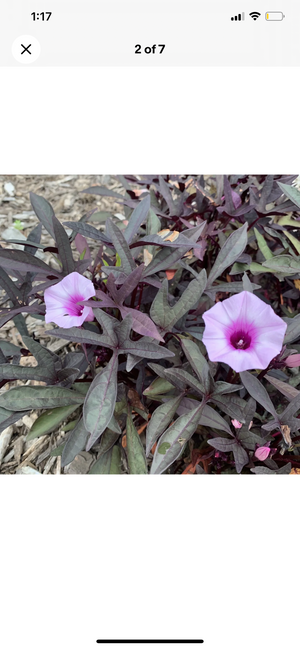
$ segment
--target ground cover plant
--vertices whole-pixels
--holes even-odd
[[[34,192],[30,198],[37,222],[23,242],[24,250],[9,246],[21,243],[17,236],[0,248],[0,284],[2,288],[0,327],[12,319],[20,332],[23,344],[15,346],[0,339],[0,432],[35,410],[39,414],[28,434],[28,440],[44,436],[63,426],[67,434],[61,444],[51,452],[61,456],[62,467],[69,466],[79,454],[91,453],[90,473],[123,474],[279,474],[300,472],[300,391],[296,388],[300,381],[300,263],[299,259],[300,195],[299,180],[296,175],[164,176],[118,176],[119,191],[96,185],[84,189],[85,194],[114,197],[120,213],[91,211],[72,221],[59,221],[49,201]],[[52,325],[50,336],[65,342],[59,354],[52,351],[26,326],[25,314]],[[37,367],[23,366],[21,359],[31,355],[37,360]],[[41,244],[42,228],[52,237],[51,245]],[[48,264],[37,254],[42,251],[52,254]]]

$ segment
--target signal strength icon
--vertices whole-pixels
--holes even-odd
[[[239,14],[232,17],[231,16],[231,21],[238,21],[245,20],[245,16],[244,11],[241,15],[239,12]]]
[[[255,21],[259,18],[261,14],[258,12],[252,12],[249,14],[251,18]]]

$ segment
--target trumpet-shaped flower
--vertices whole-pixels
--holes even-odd
[[[74,326],[80,326],[86,320],[94,320],[92,308],[78,304],[78,302],[88,299],[95,295],[95,289],[93,283],[88,279],[76,272],[72,272],[56,284],[46,289],[44,293],[44,297],[46,306],[45,323],[53,322],[63,328],[68,328]]]
[[[214,362],[219,361],[227,363],[234,371],[239,372],[252,369],[266,369],[270,362],[281,350],[287,324],[276,314],[272,308],[252,293],[244,291],[216,304],[203,315],[205,326],[203,337],[203,342],[207,348],[209,359]]]

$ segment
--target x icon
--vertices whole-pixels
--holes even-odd
[[[31,46],[31,44],[27,45],[29,46],[24,46],[22,43],[21,45],[23,49],[22,53],[21,51],[21,55],[22,55],[26,52],[31,55],[32,54],[29,50],[29,49]]]

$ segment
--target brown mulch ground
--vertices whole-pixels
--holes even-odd
[[[0,176],[0,238],[2,247],[12,247],[1,236],[17,219],[23,223],[22,233],[27,237],[32,228],[37,224],[38,220],[32,209],[29,198],[29,191],[45,197],[52,205],[56,215],[60,221],[79,220],[83,215],[92,210],[122,213],[122,208],[113,198],[96,196],[80,193],[84,189],[93,185],[104,185],[123,194],[125,190],[116,179],[108,176],[82,176],[77,175],[19,176]],[[56,432],[26,442],[26,437],[33,423],[40,413],[32,412],[29,416],[25,416],[12,426],[0,433],[0,474],[36,474],[87,473],[97,454],[97,446],[90,453],[83,452],[69,465],[62,470],[61,466],[61,458],[50,454],[63,441],[66,434],[62,424]],[[67,345],[70,351],[75,349],[65,341],[45,335],[45,329],[51,329],[50,325],[24,314],[29,333],[35,332],[36,337],[49,348],[58,353]],[[6,340],[18,346],[22,346],[22,339],[12,320],[0,328],[0,340]],[[16,381],[8,383],[0,389],[0,393],[18,384],[33,384],[38,382],[25,382]],[[49,245],[54,243],[50,236],[43,228],[41,243]],[[21,364],[37,365],[34,357],[21,357]],[[43,253],[46,263],[52,257],[51,253]],[[96,243],[89,239],[89,244],[92,251]]]

